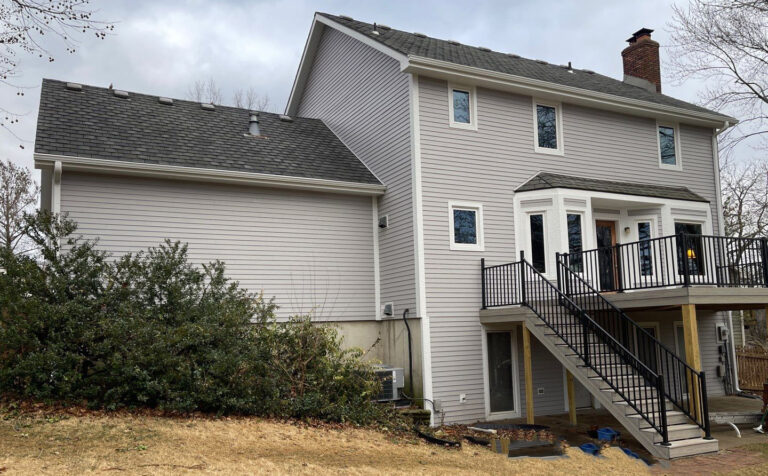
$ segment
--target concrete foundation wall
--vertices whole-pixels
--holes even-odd
[[[411,377],[408,373],[408,335],[405,324],[402,319],[388,319],[379,321],[364,321],[338,322],[333,324],[339,331],[344,340],[345,348],[359,347],[366,351],[366,359],[378,361],[384,364],[405,369],[405,386],[404,391],[408,394]],[[414,397],[419,398],[423,397],[422,382],[422,357],[420,324],[419,319],[407,319],[411,330],[412,364],[414,376],[413,385]]]

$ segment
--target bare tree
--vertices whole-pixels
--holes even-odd
[[[226,105],[232,105],[235,107],[260,111],[267,111],[270,107],[271,103],[268,95],[261,95],[252,87],[236,89],[233,93],[231,102],[225,103],[223,98],[224,96],[221,89],[213,78],[211,77],[206,80],[197,80],[189,87],[186,95],[188,99],[196,102]]]
[[[223,96],[221,90],[212,77],[207,80],[198,80],[193,83],[188,90],[187,94],[187,98],[191,100],[203,103],[218,104],[222,104],[222,98]]]
[[[726,160],[721,167],[721,182],[723,201],[723,217],[726,236],[743,238],[768,237],[768,164],[761,161],[746,161],[738,162],[731,160]]]
[[[0,247],[14,251],[23,238],[25,226],[24,214],[36,203],[39,191],[39,187],[32,178],[32,174],[27,168],[16,165],[9,161],[0,161]]]
[[[253,87],[249,87],[246,89],[237,89],[233,94],[233,104],[235,107],[259,111],[266,111],[270,106],[270,100],[268,95],[259,95]]]
[[[692,0],[687,7],[674,6],[673,20],[669,25],[672,45],[669,63],[672,79],[679,83],[692,79],[704,79],[709,86],[701,92],[700,99],[703,105],[740,118],[739,125],[725,133],[721,141],[723,150],[727,150],[747,138],[754,137],[759,139],[760,147],[765,148],[768,137],[768,54],[768,3],[764,0]]]
[[[15,89],[17,95],[24,95],[27,88],[22,87],[11,82],[15,78],[19,76],[20,56],[24,54],[45,58],[50,62],[54,61],[54,55],[46,44],[53,45],[47,38],[53,38],[57,44],[63,44],[68,53],[75,53],[77,44],[76,37],[91,31],[98,39],[103,39],[115,28],[111,22],[95,19],[95,11],[90,6],[90,0],[0,0],[0,82]],[[21,115],[18,111],[7,110],[0,103],[0,127],[9,131],[15,138],[20,138],[8,127],[18,122]]]

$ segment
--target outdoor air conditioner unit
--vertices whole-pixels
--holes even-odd
[[[400,399],[400,392],[404,385],[404,372],[403,368],[397,368],[385,365],[378,365],[375,369],[376,374],[380,380],[382,386],[381,391],[377,398],[377,401],[392,401]]]

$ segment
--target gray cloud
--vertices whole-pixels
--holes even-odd
[[[3,107],[26,114],[12,130],[25,141],[21,142],[5,131],[0,130],[0,156],[31,167],[39,87],[42,78],[46,77],[103,86],[113,83],[117,88],[183,99],[190,84],[198,79],[215,78],[228,98],[236,88],[253,87],[262,94],[269,95],[274,109],[282,110],[287,99],[315,10],[348,15],[366,21],[375,21],[408,31],[419,31],[430,35],[563,64],[572,61],[575,67],[591,69],[618,78],[622,76],[620,52],[630,34],[640,27],[655,28],[654,38],[664,45],[668,38],[663,25],[670,17],[671,7],[666,1],[626,2],[608,2],[593,0],[565,2],[519,1],[476,1],[471,3],[440,1],[257,1],[94,1],[102,17],[118,22],[113,36],[101,41],[91,37],[83,38],[75,56],[61,52],[53,64],[30,57],[21,57],[23,73],[16,83],[33,86],[21,98],[12,87],[0,87],[0,101]],[[694,102],[699,85],[692,83],[676,86],[665,83],[665,93]]]

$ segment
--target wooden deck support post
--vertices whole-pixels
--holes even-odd
[[[697,372],[701,372],[701,362],[697,321],[696,308],[695,304],[682,304],[682,313],[684,334],[686,363]],[[698,412],[700,397],[698,390],[689,377],[688,386],[690,390],[689,395],[692,401],[691,409],[694,409],[694,415],[698,418]]]
[[[523,331],[523,342],[524,364],[525,381],[526,403],[526,420],[528,424],[534,424],[533,384],[532,379],[531,343],[530,333],[525,323],[522,325]]]
[[[577,424],[576,405],[575,400],[574,377],[570,371],[566,370],[566,378],[568,399],[569,415],[570,422],[571,426],[576,426]]]

